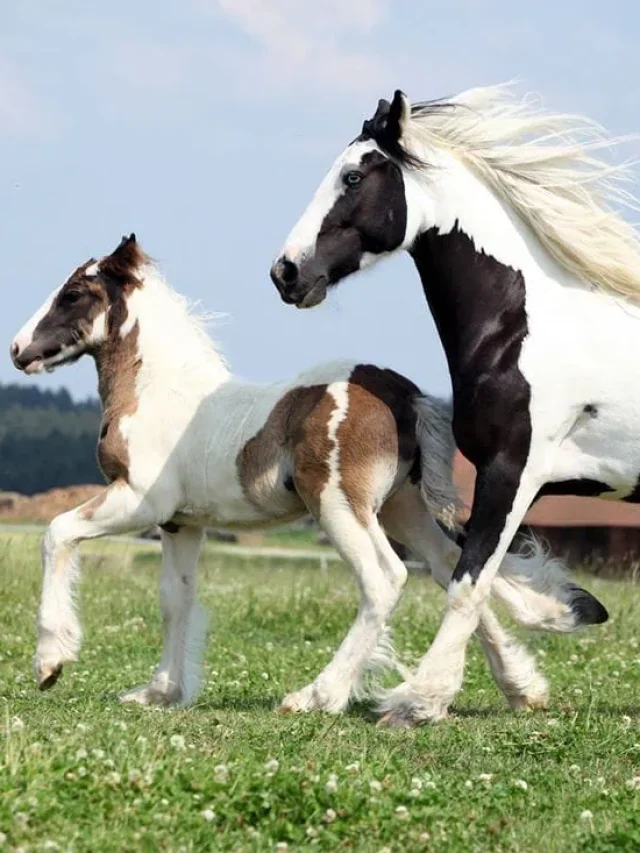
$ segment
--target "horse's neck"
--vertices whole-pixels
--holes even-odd
[[[525,301],[532,289],[543,289],[551,294],[569,286],[584,290],[582,285],[563,271],[541,246],[529,228],[481,182],[457,161],[451,160],[412,190],[418,201],[420,192],[427,225],[418,228],[418,235],[409,249],[417,268],[447,356],[452,377],[469,377],[479,371],[492,369],[492,359],[499,358],[505,346],[522,340],[526,332]]]
[[[138,387],[144,387],[146,391],[160,390],[168,398],[172,392],[179,392],[181,400],[186,402],[190,396],[197,402],[198,398],[210,395],[230,378],[228,369],[207,338],[189,317],[185,308],[163,282],[150,281],[130,296],[127,304],[128,316],[121,328],[114,331],[95,355],[99,382],[99,390],[103,409],[120,408],[122,399],[130,397]]]

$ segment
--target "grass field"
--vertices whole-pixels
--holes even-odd
[[[30,672],[40,575],[37,539],[31,535],[0,535],[0,850],[147,851],[163,850],[472,851],[640,851],[640,611],[640,588],[615,582],[586,581],[611,609],[609,625],[571,637],[530,636],[554,690],[550,712],[518,716],[509,712],[489,677],[477,646],[470,652],[465,685],[451,721],[413,732],[375,729],[370,709],[361,706],[336,719],[325,715],[279,716],[272,710],[286,692],[309,681],[329,658],[354,615],[356,592],[346,570],[258,564],[206,555],[201,574],[201,597],[214,616],[206,660],[206,683],[197,705],[184,711],[154,711],[117,703],[117,693],[147,679],[160,654],[160,625],[157,601],[158,551],[121,543],[94,543],[84,549],[84,578],[79,599],[86,635],[81,661],[67,670],[53,692],[38,694]],[[415,661],[433,636],[444,599],[428,579],[413,578],[395,621],[396,644],[407,662]]]

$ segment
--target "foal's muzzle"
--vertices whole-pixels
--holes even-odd
[[[308,308],[313,307],[323,301],[326,295],[327,287],[327,276],[314,276],[309,280],[301,275],[298,265],[281,256],[273,265],[270,272],[271,279],[278,290],[283,301],[287,304],[291,304],[301,308]]]

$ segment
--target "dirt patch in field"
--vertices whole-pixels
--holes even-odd
[[[59,514],[78,506],[101,492],[106,487],[98,485],[78,485],[64,488],[59,488],[30,496],[22,495],[16,492],[0,492],[0,522],[48,522]]]

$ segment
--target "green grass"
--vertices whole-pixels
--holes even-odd
[[[326,663],[353,617],[356,593],[347,571],[336,566],[324,574],[309,567],[260,565],[206,555],[201,575],[201,597],[213,614],[214,629],[207,648],[205,685],[197,705],[184,711],[155,711],[117,703],[117,693],[147,679],[160,654],[160,623],[157,604],[157,552],[120,543],[94,543],[84,549],[84,578],[79,599],[86,636],[81,662],[67,669],[55,690],[40,695],[33,686],[30,671],[40,574],[36,537],[0,534],[0,813],[1,849],[97,851],[277,850],[360,851],[633,851],[640,851],[640,792],[627,783],[640,774],[640,645],[636,637],[640,616],[640,589],[619,582],[587,581],[612,610],[610,624],[572,637],[530,636],[554,690],[550,712],[517,716],[506,710],[475,645],[470,652],[465,685],[450,722],[414,731],[377,730],[366,706],[334,719],[325,715],[279,716],[272,710],[285,693],[308,682]],[[414,662],[433,637],[444,599],[429,580],[413,578],[395,621],[396,644],[407,661]]]

